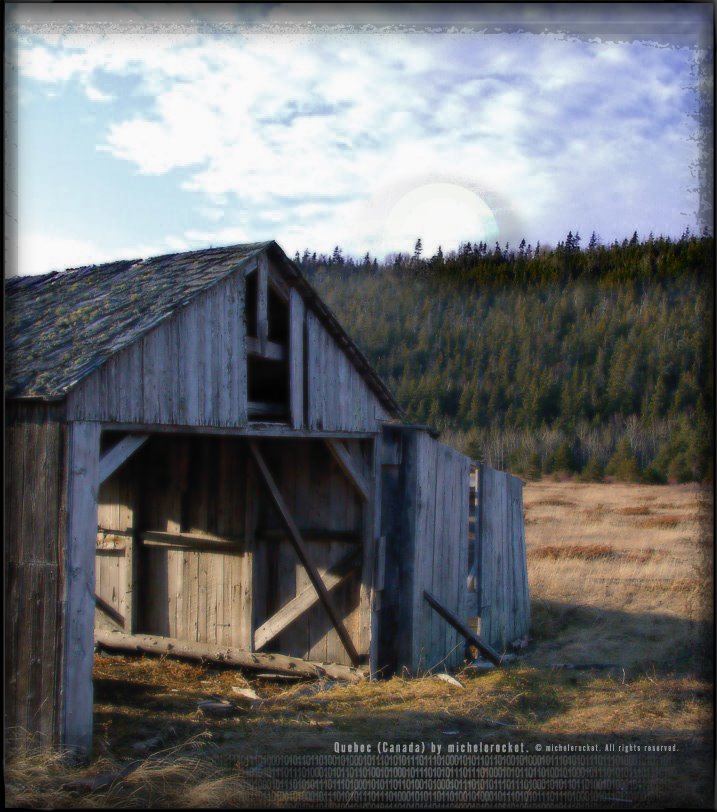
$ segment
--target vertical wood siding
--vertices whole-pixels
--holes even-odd
[[[5,731],[11,741],[15,734],[38,734],[48,743],[57,741],[59,733],[58,705],[61,681],[61,664],[63,567],[62,556],[63,536],[59,520],[63,506],[63,472],[65,433],[60,408],[49,405],[27,406],[9,403],[6,414],[5,455],[6,474],[5,481],[4,593],[5,597]]]
[[[96,551],[95,578],[95,593],[125,619],[124,629],[129,632],[132,627],[133,597],[131,589],[133,580],[132,559],[136,552],[135,525],[137,502],[137,482],[140,475],[137,456],[131,458],[104,482],[100,485],[98,500],[98,545]],[[101,609],[97,608],[95,612],[95,626],[99,628],[117,628]]]
[[[231,427],[245,425],[247,419],[244,302],[244,276],[238,272],[201,295],[133,344],[118,353],[71,391],[67,400],[68,418],[75,420],[100,420],[110,422]]]
[[[427,589],[447,608],[461,618],[465,618],[467,605],[469,484],[470,464],[468,458],[441,444],[422,431],[417,438],[417,509],[414,574],[413,655],[413,671],[456,667],[463,661],[464,642],[457,632],[431,609],[422,595]]]
[[[144,496],[141,509],[142,531],[218,536],[233,540],[220,549],[205,548],[191,542],[162,547],[143,544],[140,553],[141,589],[139,618],[141,630],[147,633],[221,645],[249,648],[251,633],[251,552],[242,541],[245,529],[246,456],[241,442],[232,438],[184,438],[154,437],[147,446]]]
[[[289,364],[290,386],[290,410],[292,427],[298,429],[304,427],[304,372],[305,354],[304,349],[305,307],[303,299],[295,289],[291,289],[289,302],[290,322],[290,335],[289,346],[290,360]]]
[[[463,660],[464,644],[458,633],[433,611],[423,597],[424,590],[431,591],[448,609],[465,619],[467,607],[469,488],[469,459],[439,443],[423,431],[387,427],[384,431],[382,520],[381,531],[386,537],[385,586],[382,594],[379,620],[379,664],[399,670],[404,666],[415,673],[458,666]]]
[[[320,430],[361,431],[376,432],[377,420],[387,419],[388,415],[378,399],[342,349],[313,312],[306,311],[306,344],[308,391],[308,409],[307,422],[309,428]]]

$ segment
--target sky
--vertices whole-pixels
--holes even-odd
[[[700,120],[711,97],[712,4],[458,4],[310,6],[298,4],[178,5],[98,4],[58,6],[26,3],[11,8],[6,24],[6,154],[12,170],[6,181],[6,274],[30,274],[122,258],[137,258],[207,247],[275,239],[290,256],[307,249],[330,254],[336,244],[353,257],[411,251],[420,235],[426,256],[455,249],[463,240],[553,245],[572,230],[586,243],[594,230],[603,242],[651,233],[675,236],[704,228],[711,165]]]

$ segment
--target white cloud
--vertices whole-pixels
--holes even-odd
[[[83,240],[56,234],[39,232],[25,233],[21,232],[17,244],[17,273],[22,276],[33,275],[70,268],[125,259],[136,259],[189,250],[195,246],[185,239],[169,236],[153,244],[126,244],[113,247],[95,241]],[[7,275],[14,275],[11,269],[6,269]]]
[[[49,85],[77,80],[91,100],[110,100],[94,84],[99,73],[140,79],[139,93],[151,98],[149,108],[129,114],[116,99],[114,118],[98,148],[149,176],[183,168],[183,189],[204,195],[203,218],[223,223],[212,230],[195,229],[175,238],[182,243],[256,240],[278,235],[298,248],[338,241],[356,248],[380,246],[380,222],[366,214],[365,203],[391,187],[409,187],[413,179],[460,174],[466,186],[492,189],[506,197],[517,221],[529,224],[534,238],[557,240],[578,216],[601,222],[601,230],[638,227],[648,207],[656,219],[660,196],[689,201],[687,168],[695,149],[686,142],[691,122],[676,111],[684,98],[687,60],[669,50],[641,45],[572,41],[551,35],[415,35],[391,34],[252,33],[247,29],[210,39],[181,24],[156,33],[110,34],[103,29],[59,37],[30,38],[19,48],[22,74]]]
[[[115,98],[110,94],[105,93],[101,91],[96,87],[88,83],[85,87],[85,92],[88,99],[95,102],[109,102]]]

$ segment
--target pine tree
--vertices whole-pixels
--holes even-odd
[[[599,482],[603,481],[604,475],[604,468],[599,458],[595,453],[589,459],[579,478],[585,482]]]
[[[608,462],[605,471],[607,475],[614,476],[618,481],[625,482],[638,482],[642,480],[640,467],[637,459],[632,449],[629,438],[623,436],[623,439],[619,442],[615,452]]]

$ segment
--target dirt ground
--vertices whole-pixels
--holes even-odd
[[[484,670],[467,666],[456,674],[460,687],[434,675],[349,684],[262,679],[245,672],[155,658],[95,655],[95,750],[91,763],[70,767],[57,755],[30,749],[6,763],[6,793],[9,804],[33,808],[82,807],[412,806],[561,807],[712,807],[713,624],[712,573],[713,551],[711,493],[695,486],[594,485],[545,481],[525,484],[524,496],[532,617],[531,641],[508,667]],[[213,699],[235,703],[229,717],[206,716],[197,703]],[[233,689],[252,688],[258,699],[245,700]],[[371,754],[344,752],[370,746]],[[465,747],[451,757],[447,747]]]

